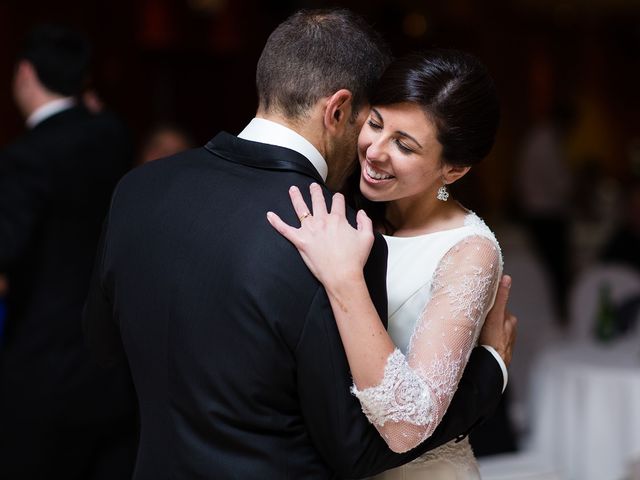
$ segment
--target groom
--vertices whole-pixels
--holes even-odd
[[[257,115],[238,137],[221,132],[204,147],[149,164],[128,174],[117,187],[103,233],[85,313],[85,328],[89,342],[105,365],[122,359],[129,362],[140,405],[141,429],[135,479],[185,478],[292,479],[319,479],[363,477],[408,462],[422,452],[466,433],[493,410],[503,390],[503,373],[493,354],[483,347],[475,350],[448,413],[433,437],[407,454],[394,454],[363,415],[358,400],[349,393],[351,382],[348,365],[325,291],[306,268],[297,251],[266,222],[266,210],[275,210],[287,222],[297,221],[288,201],[287,188],[295,184],[305,192],[313,181],[336,188],[351,168],[357,135],[366,115],[367,97],[389,59],[380,38],[358,18],[348,11],[310,11],[294,14],[271,34],[257,66],[257,84],[260,104]],[[366,268],[366,279],[382,319],[386,317],[386,245],[378,236]],[[499,300],[497,310],[488,321],[484,338],[509,360],[514,319],[505,313],[505,300]]]

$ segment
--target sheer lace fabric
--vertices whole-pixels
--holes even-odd
[[[502,258],[496,241],[489,231],[488,235],[475,233],[466,236],[453,245],[442,257],[432,277],[428,298],[420,316],[417,320],[405,355],[398,348],[388,357],[383,376],[378,385],[360,391],[354,384],[352,391],[360,401],[364,412],[385,439],[393,451],[402,452],[413,448],[431,435],[446,412],[472,350],[475,345],[485,317],[493,302],[502,267]]]

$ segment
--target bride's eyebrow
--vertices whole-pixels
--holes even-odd
[[[383,122],[383,118],[377,109],[376,109],[372,107],[371,110],[377,118],[378,121]]]
[[[413,137],[407,133],[403,131],[399,131],[395,132],[402,136],[411,140],[417,144],[420,149],[422,149],[423,148],[421,144]]]

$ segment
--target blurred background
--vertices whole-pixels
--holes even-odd
[[[15,57],[24,34],[37,23],[60,23],[86,33],[94,47],[92,75],[85,100],[96,108],[106,108],[117,113],[129,126],[138,163],[206,142],[220,130],[238,133],[256,112],[255,65],[268,34],[295,9],[342,6],[363,14],[387,39],[396,55],[429,47],[452,47],[479,55],[494,77],[502,102],[502,118],[498,138],[491,155],[454,189],[455,196],[486,219],[502,243],[506,271],[514,276],[511,307],[520,319],[520,341],[514,358],[504,416],[514,437],[508,444],[487,449],[487,454],[516,449],[537,453],[515,464],[490,464],[486,478],[520,478],[506,470],[532,471],[544,464],[544,478],[631,478],[640,458],[640,402],[630,402],[631,395],[640,395],[640,337],[635,331],[640,295],[640,0],[356,0],[339,2],[291,0],[61,0],[55,1],[3,0],[0,4],[0,145],[8,144],[25,130],[23,121],[12,99],[11,86]],[[575,402],[584,402],[590,388],[597,392],[612,390],[598,382],[613,375],[626,376],[623,383],[614,387],[627,407],[611,407],[611,397],[589,403],[594,411],[614,410],[623,417],[592,428],[585,426],[592,414],[583,409],[564,437],[550,427],[567,418],[556,406],[567,399],[552,396],[573,383],[582,393]],[[566,461],[576,450],[589,457],[588,446],[576,443],[576,438],[606,440],[607,427],[616,439],[624,428],[625,457],[597,467]],[[566,369],[587,367],[596,379],[575,378]],[[540,444],[549,444],[553,435],[555,448],[541,460]],[[488,429],[504,440],[504,425]],[[479,442],[479,453],[491,442]],[[549,377],[550,371],[563,373],[561,377]]]
[[[200,145],[222,128],[235,132],[242,128],[255,109],[254,67],[264,42],[270,31],[293,10],[304,7],[346,6],[362,14],[384,34],[396,54],[432,46],[460,48],[476,54],[488,65],[502,98],[503,116],[500,135],[492,156],[478,171],[481,194],[475,208],[484,212],[509,212],[515,195],[513,182],[518,159],[527,134],[538,123],[550,117],[557,103],[573,110],[577,120],[563,142],[567,166],[574,175],[589,169],[598,170],[599,176],[619,181],[640,172],[640,126],[637,119],[640,103],[636,90],[640,80],[640,2],[631,0],[532,0],[490,1],[452,0],[445,2],[418,0],[317,1],[197,0],[110,0],[96,1],[62,0],[55,2],[16,0],[0,1],[0,142],[6,143],[23,130],[22,122],[12,102],[10,86],[14,57],[26,31],[37,22],[58,22],[85,31],[95,47],[92,87],[107,106],[124,116],[139,142],[153,125],[167,121],[184,126]]]
[[[24,128],[12,101],[10,84],[14,57],[24,33],[37,22],[59,22],[86,32],[95,47],[92,87],[105,104],[127,120],[139,144],[155,125],[168,121],[184,127],[200,145],[222,128],[236,133],[255,111],[254,67],[266,37],[275,26],[296,8],[343,5],[362,14],[386,36],[396,54],[432,46],[460,48],[476,54],[488,65],[502,98],[503,116],[499,138],[492,156],[477,172],[478,193],[474,197],[474,207],[482,213],[493,215],[513,213],[517,164],[528,135],[535,126],[550,119],[559,106],[575,117],[568,131],[561,137],[562,159],[576,181],[580,175],[620,182],[633,174],[640,175],[640,126],[637,121],[640,103],[636,90],[640,80],[640,2],[631,0],[524,0],[475,2],[471,0],[428,1],[396,0],[340,1],[172,0],[36,1],[4,0],[0,5],[0,142],[7,143]]]

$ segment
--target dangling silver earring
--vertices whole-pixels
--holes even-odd
[[[438,189],[436,198],[441,201],[445,202],[447,201],[449,197],[449,193],[446,184],[444,184]]]

